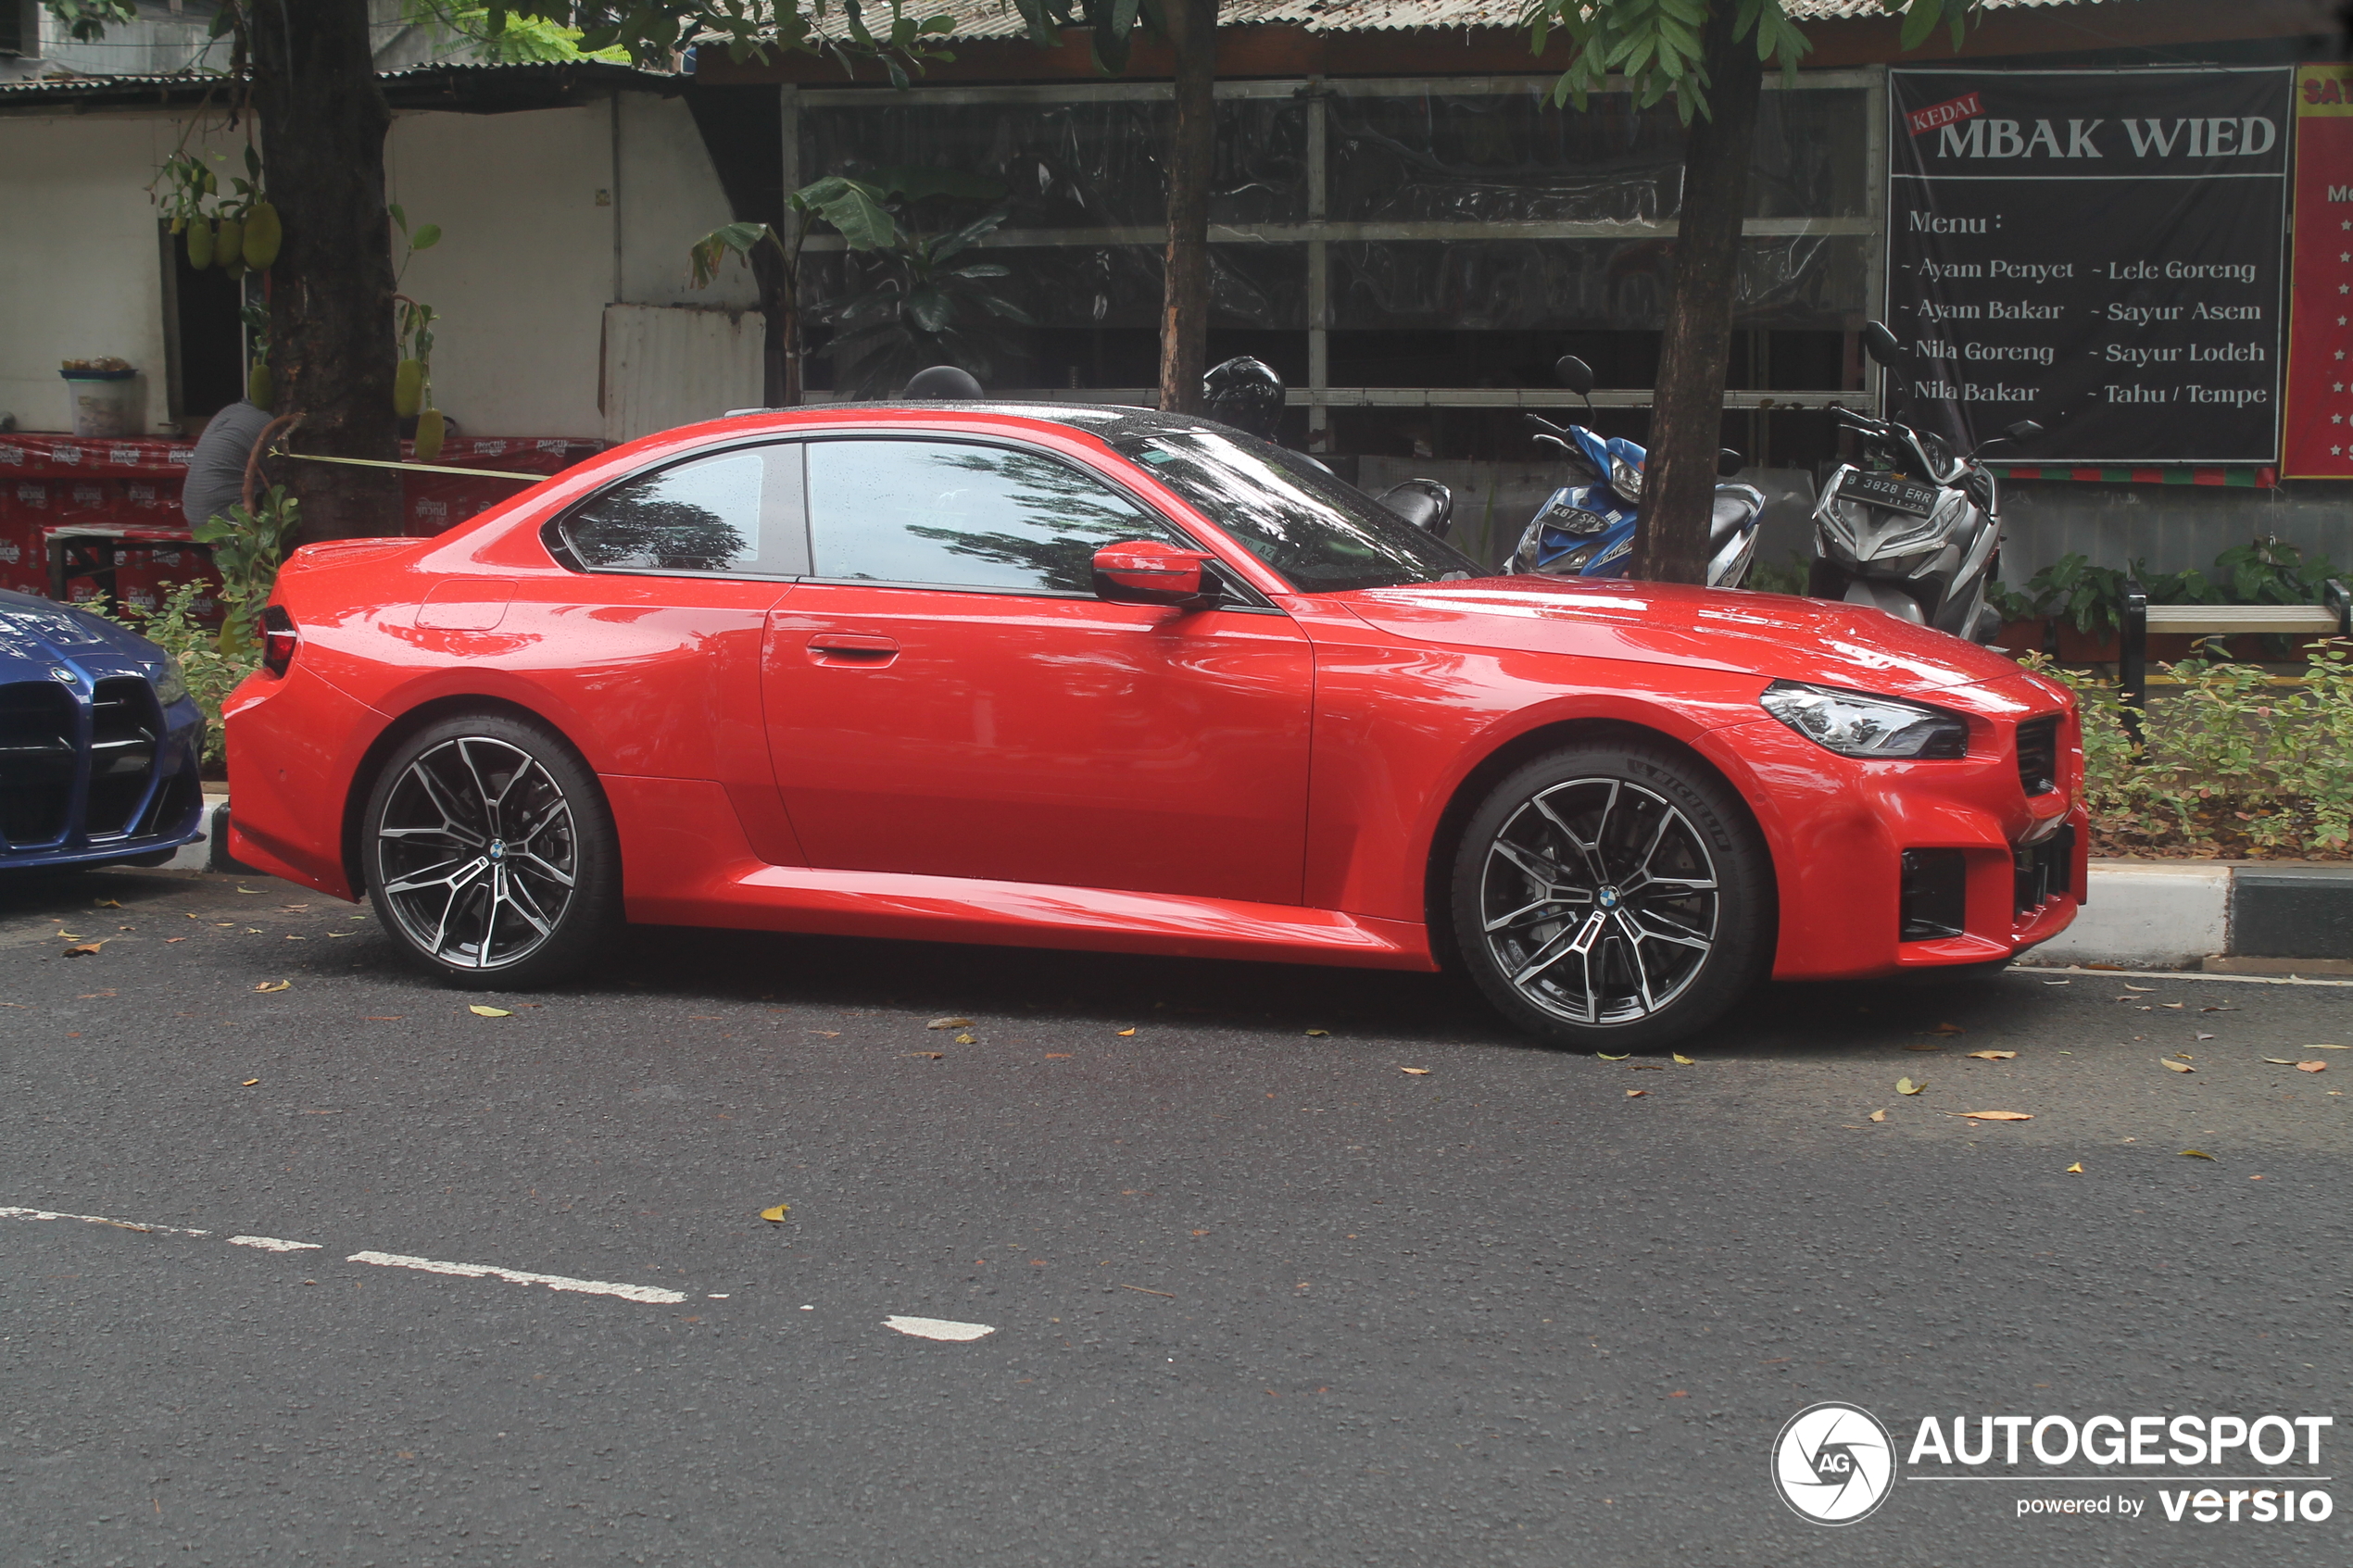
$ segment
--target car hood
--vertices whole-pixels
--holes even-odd
[[[2015,662],[1970,643],[1873,609],[1784,595],[1607,579],[1516,576],[1352,592],[1337,596],[1368,623],[1395,634],[1455,646],[1679,665],[1911,696],[2016,675]]]
[[[75,668],[91,676],[125,672],[157,673],[168,657],[156,644],[106,619],[76,608],[13,591],[0,590],[0,683],[45,679],[54,669]]]

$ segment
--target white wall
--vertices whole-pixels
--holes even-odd
[[[598,401],[604,307],[612,302],[744,307],[755,300],[749,275],[737,267],[706,292],[687,288],[687,246],[731,216],[684,103],[634,94],[623,101],[617,171],[612,104],[509,114],[404,113],[396,117],[385,151],[388,190],[415,224],[439,223],[444,240],[414,259],[400,287],[437,310],[434,356],[436,402],[471,434],[601,437],[607,425]],[[167,420],[160,250],[148,182],[180,140],[181,122],[161,114],[0,118],[0,405],[26,430],[63,430],[70,423],[58,366],[63,358],[119,355],[147,374],[149,428]]]

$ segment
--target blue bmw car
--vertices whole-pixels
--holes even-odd
[[[31,596],[0,590],[0,871],[116,863],[161,864],[181,846],[200,838],[204,805],[199,771],[204,721],[173,659],[163,648],[97,615]]]

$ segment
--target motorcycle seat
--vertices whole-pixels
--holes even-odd
[[[1713,501],[1710,532],[1711,544],[1719,546],[1735,533],[1752,525],[1761,513],[1766,501],[1761,492],[1746,484],[1725,484],[1718,486]]]

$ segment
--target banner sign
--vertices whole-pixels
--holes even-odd
[[[1906,373],[1888,373],[1888,411],[1973,447],[2018,420],[2034,419],[2046,433],[2004,458],[2057,464],[2271,463],[2280,451],[2281,323],[2291,68],[2167,71],[1891,70],[1887,323],[1912,358]]]
[[[2295,105],[2296,147],[2292,288],[2283,470],[2290,478],[2353,477],[2353,366],[2345,356],[2353,340],[2347,320],[2353,315],[2353,64],[2325,64],[2298,67]]]

